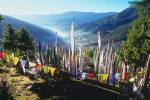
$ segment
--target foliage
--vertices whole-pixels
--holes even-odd
[[[18,54],[17,55],[21,53],[23,56],[23,52],[26,52],[26,50],[33,50],[34,48],[34,44],[32,36],[23,28],[18,29],[14,29],[11,24],[7,24],[4,26],[3,33],[3,48],[6,50],[10,51],[14,51]]]
[[[5,59],[1,59],[0,62],[0,67],[4,66],[5,64],[6,66],[6,60]]]
[[[17,38],[16,33],[14,29],[11,24],[6,24],[3,29],[3,48],[7,50],[13,51],[16,50],[16,46],[17,40],[16,42]]]
[[[94,53],[94,49],[86,49],[85,51],[85,55],[91,58],[93,58]]]
[[[144,66],[147,59],[147,57],[150,53],[150,26],[149,28],[150,24],[150,15],[145,13],[147,13],[147,7],[142,5],[139,6],[137,3],[138,2],[134,3],[139,10],[139,15],[138,19],[133,22],[132,27],[129,31],[127,35],[127,41],[123,42],[121,46],[121,47],[123,51],[121,54],[121,56],[124,61],[132,66],[136,67],[140,67]]]
[[[18,40],[17,39],[18,44],[17,42],[17,48],[21,50],[22,52],[28,50],[33,50],[34,48],[34,44],[32,36],[23,28],[21,28],[17,30]]]

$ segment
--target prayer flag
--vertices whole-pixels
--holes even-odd
[[[13,57],[13,61],[14,65],[18,65],[17,64],[19,60],[19,58],[17,57]]]
[[[26,60],[20,60],[22,68],[24,73],[26,72],[25,68],[26,62]]]
[[[56,69],[57,68],[50,67],[50,72],[52,76],[53,77],[55,73]]]

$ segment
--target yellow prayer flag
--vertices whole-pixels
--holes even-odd
[[[101,80],[107,81],[108,77],[108,74],[103,74],[103,79]]]
[[[56,68],[50,67],[50,70],[52,77],[54,76]]]
[[[102,82],[106,82],[108,78],[108,74],[99,74],[100,80]]]
[[[17,57],[13,57],[13,61],[14,65],[18,65],[17,64],[19,60],[19,58]]]

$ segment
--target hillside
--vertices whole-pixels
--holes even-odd
[[[92,22],[81,25],[76,28],[77,32],[75,33],[77,33],[77,37],[79,37],[79,36],[83,38],[84,38],[86,35],[86,38],[89,38],[85,40],[91,39],[90,40],[90,42],[88,41],[89,42],[85,41],[81,41],[87,43],[86,45],[93,44],[97,41],[95,41],[96,39],[96,34],[99,29],[101,31],[102,41],[106,43],[109,41],[120,41],[126,38],[126,33],[130,27],[133,20],[135,20],[137,17],[137,12],[135,8],[129,7],[131,8],[128,8],[117,14],[103,18],[99,20]],[[85,39],[83,39],[81,39],[83,40]]]
[[[34,25],[20,20],[14,18],[9,16],[3,16],[4,20],[2,20],[2,22],[0,24],[0,33],[2,33],[3,27],[4,25],[9,23],[10,24],[11,24],[16,28],[22,27],[26,29],[27,29],[28,32],[33,33],[31,34],[35,40],[36,41],[40,41],[38,40],[45,42],[49,42],[49,44],[53,44],[55,40],[56,36],[55,32],[49,30],[41,27],[39,26]],[[63,40],[59,37],[59,41],[58,42],[62,43]],[[2,34],[1,35],[2,37]]]

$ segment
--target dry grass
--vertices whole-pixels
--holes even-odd
[[[8,92],[15,100],[39,100],[38,96],[36,96],[38,95],[32,92],[27,89],[28,84],[34,84],[35,82],[38,83],[45,81],[41,79],[39,79],[35,81],[32,80],[26,76],[20,75],[16,75],[16,70],[17,69],[13,68],[6,69],[9,70],[9,73],[6,73],[0,74],[0,80],[1,78],[5,79],[6,82],[7,80],[7,86],[9,87]],[[1,84],[1,80],[0,82]]]

